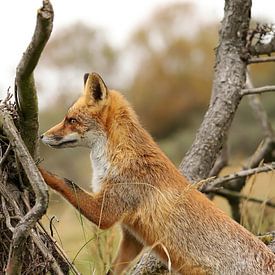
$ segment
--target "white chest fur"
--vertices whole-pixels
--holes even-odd
[[[107,159],[107,157],[106,138],[102,136],[102,137],[95,142],[92,147],[90,156],[92,167],[92,186],[93,192],[97,192],[101,190],[101,185],[108,172],[110,165]]]

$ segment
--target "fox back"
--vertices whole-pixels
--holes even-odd
[[[127,230],[141,243],[146,246],[150,246],[157,256],[166,263],[171,262],[173,270],[183,274],[275,274],[275,257],[272,253],[262,242],[220,210],[193,186],[186,179],[163,153],[148,133],[144,130],[130,105],[120,93],[113,90],[109,90],[99,75],[93,73],[84,75],[84,93],[70,108],[62,121],[42,135],[42,141],[55,148],[63,148],[81,146],[90,148],[93,171],[93,189],[95,193],[89,194],[79,188],[77,190],[78,194],[82,199],[76,202],[75,191],[67,182],[42,171],[45,181],[53,188],[59,192],[85,215],[89,219],[102,228],[108,228],[118,221]]]

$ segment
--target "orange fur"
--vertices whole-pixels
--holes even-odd
[[[202,194],[193,187],[162,152],[150,136],[141,126],[133,110],[120,93],[108,89],[103,81],[97,74],[93,73],[87,77],[83,96],[70,108],[65,118],[61,123],[49,130],[43,135],[42,140],[46,143],[57,148],[84,146],[91,148],[91,157],[94,169],[97,193],[89,194],[67,180],[61,179],[49,173],[41,168],[41,172],[47,184],[60,193],[82,213],[95,224],[102,228],[107,228],[118,222],[136,237],[128,247],[127,242],[131,242],[131,238],[126,236],[123,246],[124,251],[120,252],[115,264],[119,267],[119,259],[131,260],[134,256],[140,252],[142,245],[151,246],[153,251],[166,263],[170,257],[173,270],[183,274],[275,274],[275,257],[269,249],[259,240],[244,228],[226,215]],[[115,269],[116,274],[121,274],[121,269]]]

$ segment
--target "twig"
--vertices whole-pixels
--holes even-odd
[[[259,146],[257,149],[247,162],[247,165],[243,168],[245,169],[252,168],[256,168],[262,161],[271,162],[273,161],[272,152],[274,148],[275,144],[274,145],[274,140],[269,138],[266,138]]]
[[[0,164],[0,168],[2,166],[7,157],[9,153],[11,148],[11,144],[9,144],[2,158],[1,159]]]
[[[262,63],[269,62],[275,62],[275,56],[270,56],[272,57],[253,57],[249,59],[248,60],[248,64]]]
[[[250,106],[253,110],[256,117],[259,122],[262,129],[264,133],[265,137],[273,138],[274,136],[274,132],[271,124],[268,118],[267,114],[259,97],[259,95],[249,95],[248,97]]]
[[[243,89],[240,91],[240,95],[242,96],[255,94],[259,94],[267,92],[274,92],[275,90],[275,85],[268,85],[270,86],[256,87],[258,88]]]
[[[6,221],[6,225],[8,229],[12,232],[14,232],[14,228],[11,224],[11,219],[7,209],[4,197],[1,197],[2,207],[3,211]]]
[[[248,201],[254,202],[257,203],[264,204],[271,207],[275,208],[275,203],[271,202],[268,200],[263,200],[253,197],[242,194],[239,192],[233,191],[226,189],[219,189],[215,191],[211,191],[210,193],[214,193],[215,194],[226,198],[233,197],[234,197]]]
[[[266,172],[268,172],[274,169],[275,167],[275,162],[271,162],[273,163],[265,164],[263,166],[255,168],[243,170],[239,172],[232,174],[219,178],[215,179],[211,182],[208,183],[207,186],[203,186],[201,191],[205,193],[207,193],[218,190],[220,188],[226,183],[230,181],[234,180],[238,178],[242,178],[250,176],[256,174]]]
[[[46,259],[48,259],[51,263],[51,267],[55,273],[56,274],[63,274],[62,272],[60,273],[60,268],[57,262],[56,258],[51,255],[52,254],[42,241],[40,239],[37,234],[34,230],[30,230],[30,236],[39,249]],[[59,253],[58,255],[61,256],[63,260],[67,263],[70,268],[71,272],[76,275],[80,275],[80,274],[75,267],[68,259],[69,259],[67,255],[65,253],[58,245],[55,240],[54,240],[49,236],[47,232],[43,226],[39,221],[38,223],[42,231],[45,235],[50,241],[50,244],[54,246],[55,248]],[[15,216],[13,216],[19,218],[17,219],[22,219],[23,217],[22,209],[19,208],[17,203],[15,199],[11,197],[10,193],[7,189],[6,185],[2,184],[0,184],[0,191],[1,195],[5,198],[5,200],[11,203],[12,207],[15,212]]]
[[[227,137],[224,142],[224,145],[213,167],[210,172],[209,177],[218,176],[218,175],[223,168],[228,164],[228,154]]]
[[[32,209],[28,212],[16,226],[14,229],[12,243],[10,249],[9,257],[7,267],[7,275],[19,274],[21,273],[22,263],[22,258],[24,249],[24,245],[27,238],[29,234],[31,229],[35,224],[42,216],[46,211],[48,204],[48,190],[46,185],[33,160],[30,155],[13,122],[10,116],[6,111],[0,110],[0,120],[2,121],[4,130],[10,141],[23,167],[31,185],[35,193],[36,199],[35,204]]]
[[[260,145],[252,156],[248,164],[245,168],[254,168],[258,166],[262,161],[271,162],[274,160],[272,154],[275,144],[275,137],[273,128],[268,118],[267,112],[264,108],[259,96],[260,95],[249,95],[248,97],[249,103],[252,109],[254,114],[259,122],[265,137],[265,140]],[[249,73],[247,71],[247,88],[253,88],[252,80]]]
[[[50,231],[50,236],[53,237],[54,236],[53,229],[53,222],[55,218],[56,220],[56,216],[52,216],[50,220],[50,225],[49,223]]]
[[[272,152],[274,148],[275,144],[275,137],[273,128],[268,118],[268,116],[266,110],[265,110],[261,101],[259,95],[253,94],[255,95],[248,95],[248,97],[249,103],[252,109],[254,114],[259,122],[260,125],[264,134],[265,138],[264,142],[258,147],[256,151],[252,156],[248,164],[245,168],[254,168],[258,166],[259,166],[260,162],[263,161],[269,162],[273,161]],[[247,88],[253,88],[253,86],[251,78],[249,73],[247,73]]]
[[[38,10],[35,30],[31,41],[21,59],[16,71],[15,86],[15,90],[18,96],[18,101],[20,106],[18,106],[19,116],[19,121],[21,133],[23,139],[32,157],[36,160],[37,154],[38,132],[39,123],[38,125],[38,102],[33,72],[39,60],[41,54],[50,36],[53,25],[53,19],[54,15],[52,6],[49,0],[43,0],[43,6]]]
[[[51,263],[51,268],[54,270],[55,274],[59,275],[63,275],[64,274],[62,271],[55,258],[49,250],[41,240],[37,234],[34,230],[31,230],[31,235],[34,242],[39,249],[43,255],[45,259],[49,260]]]
[[[60,246],[48,233],[44,227],[39,221],[38,223],[42,231],[46,234],[47,238],[49,238],[56,249],[59,253],[59,254],[68,265],[70,267],[70,271],[74,273],[73,274],[77,275],[81,275],[80,274],[76,268],[69,259],[69,258],[64,251]]]

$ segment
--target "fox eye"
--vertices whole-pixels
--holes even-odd
[[[68,121],[70,124],[74,124],[78,122],[77,121],[75,118],[69,118]]]

